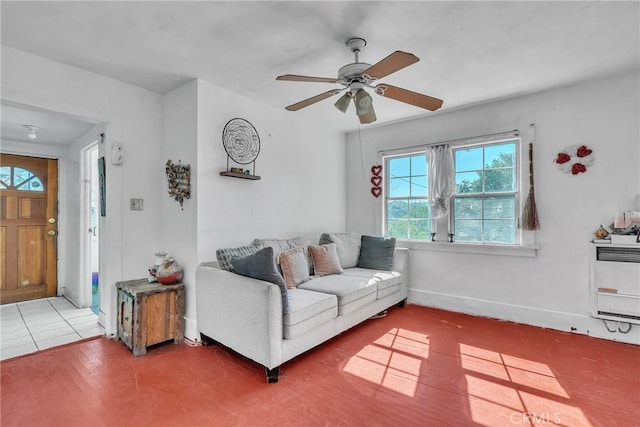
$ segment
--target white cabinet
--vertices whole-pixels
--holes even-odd
[[[640,245],[591,244],[590,262],[591,270],[590,275],[592,315],[597,318],[640,324]]]

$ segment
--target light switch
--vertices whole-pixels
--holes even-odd
[[[143,199],[139,198],[131,198],[130,201],[130,210],[143,210]]]

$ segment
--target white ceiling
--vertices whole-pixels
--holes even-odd
[[[38,144],[64,146],[69,145],[88,132],[88,131],[96,125],[61,113],[33,109],[5,103],[1,103],[0,108],[1,125],[0,130],[0,136],[3,140],[7,140]],[[33,125],[39,128],[36,132],[36,140],[29,139],[27,135],[29,131],[24,125]]]
[[[1,42],[6,45],[162,93],[167,92],[193,78],[200,78],[273,107],[280,108],[336,87],[330,84],[275,81],[275,76],[286,73],[335,78],[339,67],[353,61],[353,56],[343,43],[352,36],[363,37],[369,42],[361,54],[360,61],[375,63],[397,49],[415,54],[421,61],[382,80],[387,83],[443,99],[443,110],[536,91],[623,70],[638,68],[640,64],[639,2],[463,1],[357,1],[277,2],[157,1],[133,2],[1,1]],[[326,100],[300,111],[288,113],[313,119],[332,129],[346,131],[357,129],[358,121],[352,109],[343,115],[332,106],[333,100]],[[433,114],[425,110],[376,96],[374,106],[380,123]],[[242,116],[241,110],[229,114]]]

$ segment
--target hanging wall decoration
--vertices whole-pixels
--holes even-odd
[[[373,165],[371,169],[372,176],[370,180],[371,184],[372,184],[371,193],[375,198],[379,198],[382,193],[382,178],[381,174],[382,170],[382,165]]]
[[[255,161],[260,152],[260,138],[254,126],[247,120],[240,118],[235,118],[228,121],[223,130],[222,137],[223,146],[227,154],[227,170],[220,173],[220,175],[255,180],[260,180],[259,176],[255,175]],[[230,167],[229,159],[239,165],[252,165],[252,170],[234,167]]]
[[[593,164],[594,160],[593,151],[585,145],[574,145],[565,148],[563,151],[559,152],[554,160],[560,170],[566,173],[570,173],[574,175],[581,173],[586,172],[587,168]]]
[[[179,203],[181,208],[184,209],[183,206],[184,199],[190,199],[190,165],[184,165],[180,164],[180,160],[177,165],[170,160],[168,160],[165,167],[165,171],[168,181],[168,192],[170,196]]]

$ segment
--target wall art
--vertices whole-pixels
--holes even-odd
[[[381,174],[382,170],[382,165],[373,165],[371,169],[372,176],[370,180],[372,187],[370,191],[372,195],[376,198],[380,197],[382,193],[382,178]]]
[[[190,165],[184,165],[180,164],[180,161],[176,164],[169,160],[165,164],[165,171],[168,181],[168,192],[170,196],[180,204],[181,209],[185,209],[183,207],[184,200],[190,198]]]
[[[585,145],[574,145],[565,148],[563,151],[559,152],[554,160],[559,169],[566,173],[570,173],[575,175],[586,172],[588,167],[592,165],[594,161],[593,151]]]

